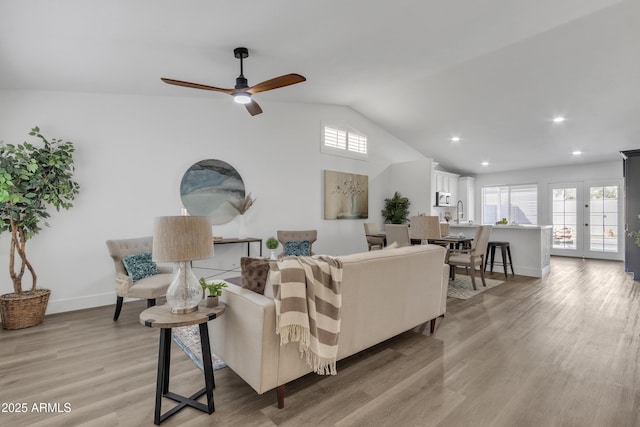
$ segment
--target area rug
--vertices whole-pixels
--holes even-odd
[[[178,345],[189,357],[196,365],[200,370],[204,371],[204,367],[202,359],[202,353],[199,329],[198,325],[191,326],[172,328],[172,338]],[[225,362],[212,353],[213,370],[221,369],[227,366]]]
[[[486,287],[482,285],[482,281],[480,277],[476,277],[476,285],[478,289],[474,291],[470,276],[464,275],[456,275],[455,281],[450,279],[448,289],[448,296],[454,298],[466,300],[487,290],[505,283],[504,281],[492,279],[484,279],[487,285]]]

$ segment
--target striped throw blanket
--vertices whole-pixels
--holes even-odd
[[[276,333],[280,335],[280,346],[290,342],[298,342],[301,356],[306,356],[306,361],[316,374],[323,375],[335,375],[340,327],[342,264],[340,260],[326,256],[313,256],[311,257],[286,257],[281,261],[270,263],[271,270],[270,275],[275,297],[276,317]]]

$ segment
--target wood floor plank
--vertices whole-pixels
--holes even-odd
[[[210,415],[188,408],[164,422],[162,426],[356,426],[360,425],[393,426],[640,426],[640,286],[626,275],[620,262],[552,257],[551,274],[541,279],[510,275],[505,283],[468,300],[448,299],[447,314],[432,337],[426,328],[412,330],[338,363],[338,376],[320,377],[311,374],[288,384],[284,410],[276,408],[275,390],[259,395],[227,367],[216,372],[215,413]],[[139,325],[137,316],[145,307],[145,301],[125,302],[119,322],[112,322],[113,306],[49,315],[41,326],[15,331],[0,330],[0,402],[28,404],[27,413],[0,413],[0,426],[152,426],[158,349],[158,331]],[[181,350],[172,346],[171,390],[188,395],[203,386],[202,374]],[[30,410],[39,404],[70,404],[70,413]],[[163,411],[174,403],[164,398]],[[487,277],[504,280],[502,272]]]

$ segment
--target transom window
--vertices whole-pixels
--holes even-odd
[[[322,124],[322,138],[321,151],[330,154],[334,154],[362,159],[366,159],[368,155],[367,137],[363,134],[345,125]]]
[[[537,184],[526,184],[524,185],[487,186],[482,188],[482,222],[485,224],[494,224],[500,221],[504,218],[510,223],[523,224],[532,224],[537,225]]]

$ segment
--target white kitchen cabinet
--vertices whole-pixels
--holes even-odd
[[[435,193],[438,192],[451,193],[451,205],[457,200],[458,186],[458,179],[459,175],[457,174],[446,172],[444,171],[434,170],[432,180],[432,206],[436,206],[435,199]],[[433,214],[438,214],[441,212],[437,212]]]

